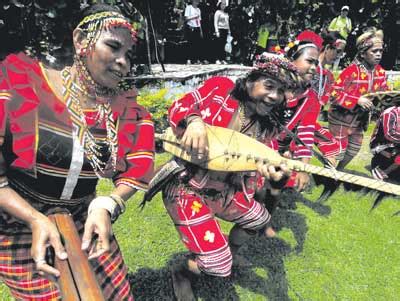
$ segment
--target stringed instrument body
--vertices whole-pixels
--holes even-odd
[[[278,166],[283,163],[291,170],[297,171],[301,171],[334,179],[340,181],[355,184],[379,191],[394,195],[400,195],[400,185],[396,185],[374,179],[341,172],[334,169],[322,167],[310,164],[306,164],[300,161],[283,158],[279,153],[260,142],[241,133],[230,129],[207,125],[208,151],[208,157],[203,160],[199,160],[189,154],[181,147],[179,139],[176,138],[171,128],[167,129],[164,134],[158,134],[157,138],[163,140],[163,146],[165,150],[178,157],[206,169],[225,172],[256,171],[258,164],[272,164]]]

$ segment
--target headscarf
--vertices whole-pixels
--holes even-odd
[[[383,45],[383,39],[384,35],[382,30],[377,30],[376,28],[372,28],[362,34],[358,37],[356,41],[356,45],[358,52],[358,53],[362,53],[366,51],[375,45]]]

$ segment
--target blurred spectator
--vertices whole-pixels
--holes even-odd
[[[187,26],[186,26],[188,45],[188,53],[189,59],[187,63],[195,62],[200,63],[201,42],[203,35],[201,24],[201,12],[199,8],[198,9],[199,0],[192,0],[190,5],[186,6],[184,17],[185,15],[185,19]]]
[[[331,22],[328,28],[329,32],[338,32],[343,38],[343,39],[347,40],[347,38],[352,29],[352,25],[351,18],[347,17],[349,10],[349,6],[342,6],[340,15],[334,18]]]
[[[337,39],[337,46],[336,44],[337,56],[335,61],[333,64],[333,68],[331,68],[335,71],[337,70],[340,63],[341,59],[345,57],[346,53],[345,52],[346,44],[347,44],[345,40],[341,39]]]
[[[227,40],[227,36],[231,34],[229,22],[229,14],[225,11],[226,5],[225,0],[221,0],[217,5],[217,10],[214,15],[214,24],[216,40],[216,64],[222,63],[226,63],[225,58],[226,60],[225,45]]]

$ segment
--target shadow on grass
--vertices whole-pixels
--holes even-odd
[[[305,215],[295,212],[296,202],[300,202],[321,215],[327,215],[331,212],[328,206],[309,201],[300,194],[294,193],[288,196],[274,213],[273,226],[277,231],[287,228],[292,231],[296,244],[293,249],[285,240],[278,238],[253,237],[240,249],[239,253],[253,264],[251,268],[242,268],[234,267],[231,276],[227,278],[220,278],[203,275],[197,278],[193,285],[194,292],[197,297],[207,301],[216,300],[240,300],[236,285],[255,294],[264,296],[269,300],[290,300],[288,293],[289,286],[286,276],[286,270],[284,264],[285,257],[293,252],[297,254],[302,252],[308,229]],[[176,253],[163,269],[153,269],[143,268],[130,275],[135,300],[174,300],[172,282],[169,270],[173,263],[181,259],[184,253]],[[240,292],[240,297],[245,293]]]

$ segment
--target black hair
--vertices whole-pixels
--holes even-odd
[[[323,37],[322,51],[328,49],[335,49],[336,47],[336,41],[341,38],[338,32],[323,32],[321,35],[322,39]]]
[[[296,45],[290,48],[286,55],[292,61],[296,60],[299,57],[303,54],[308,47],[303,48],[299,50],[298,50],[301,45],[309,44],[313,44],[313,42],[312,41],[302,40]]]
[[[250,100],[249,90],[250,90],[253,85],[254,87],[255,82],[260,81],[273,80],[277,81],[273,77],[259,70],[252,70],[246,77],[240,78],[237,79],[234,87],[232,91],[231,92],[231,96],[236,99],[242,102],[246,102],[246,101]]]
[[[221,6],[223,2],[221,2],[223,1],[219,2],[217,6],[217,10],[221,10]],[[225,1],[224,4],[226,4]],[[227,8],[227,5],[226,6]],[[226,9],[226,8],[225,7],[225,9]]]
[[[289,71],[285,71],[281,70],[280,75],[281,79],[274,76],[261,69],[256,69],[248,73],[246,77],[237,79],[234,87],[230,94],[234,98],[242,102],[245,102],[251,99],[249,92],[257,81],[263,81],[265,84],[268,79],[269,80],[277,82],[281,84],[284,90],[290,90],[297,94],[303,92],[306,88],[306,84],[301,77]]]

